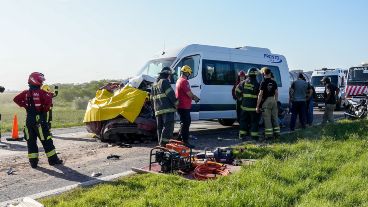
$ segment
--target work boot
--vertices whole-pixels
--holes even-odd
[[[38,164],[38,159],[29,159],[30,164],[32,168],[37,168]]]
[[[274,136],[275,140],[279,140],[280,138],[280,134],[279,133],[275,133]]]
[[[51,165],[51,166],[63,164],[63,160],[62,160],[57,157],[51,157],[53,158],[49,158],[48,163],[49,161],[49,165]]]
[[[243,141],[247,141],[248,142],[249,141],[253,141],[251,137],[249,136],[244,136],[240,139]]]

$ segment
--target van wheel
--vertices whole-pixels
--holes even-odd
[[[226,126],[232,126],[236,120],[234,119],[219,119],[218,121],[221,125]]]

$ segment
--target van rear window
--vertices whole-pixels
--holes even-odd
[[[238,72],[242,70],[246,72],[253,67],[260,69],[263,67],[269,67],[273,74],[278,87],[282,87],[281,77],[279,69],[277,66],[272,66],[256,64],[246,63],[238,63],[223,61],[207,60],[203,60],[202,68],[203,76],[203,80],[206,85],[233,85],[236,81]],[[261,73],[257,78],[259,82],[263,79]]]

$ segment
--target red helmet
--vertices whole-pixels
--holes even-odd
[[[36,72],[32,72],[34,73],[31,73],[28,80],[28,84],[37,86],[41,86],[45,80],[44,75],[42,73]]]
[[[246,73],[242,70],[238,72],[238,76],[241,77],[246,77]]]

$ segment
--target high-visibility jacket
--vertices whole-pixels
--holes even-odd
[[[259,90],[260,85],[256,79],[257,78],[249,77],[247,79],[243,81],[239,84],[238,85],[236,89],[236,94],[238,98],[242,100],[242,104],[241,106],[242,110],[247,111],[256,111],[257,101]]]
[[[171,86],[169,81],[166,79],[160,79],[153,85],[152,90],[151,97],[153,104],[156,116],[159,115],[172,112],[176,112],[176,107],[178,104],[178,102],[176,98],[175,93]]]

